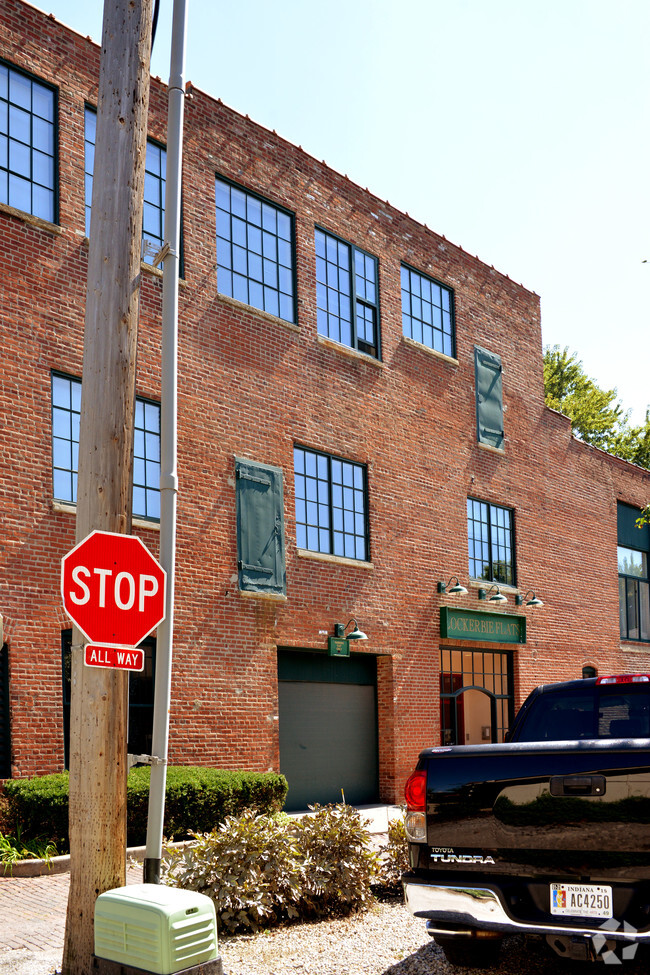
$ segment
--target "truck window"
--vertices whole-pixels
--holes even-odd
[[[650,695],[647,685],[601,685],[596,688],[592,685],[575,691],[542,693],[536,697],[524,719],[515,740],[528,742],[641,737],[650,737]]]

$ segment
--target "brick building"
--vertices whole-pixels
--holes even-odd
[[[179,341],[179,488],[175,636],[169,761],[286,772],[290,807],[345,797],[350,801],[397,800],[420,747],[440,742],[500,740],[521,698],[537,683],[597,672],[650,670],[648,571],[650,535],[633,524],[650,495],[650,473],[576,441],[566,418],[544,406],[540,312],[537,296],[268,130],[188,84],[185,123]],[[71,625],[60,602],[60,559],[73,545],[84,309],[99,51],[94,44],[20,0],[5,0],[0,15],[0,187],[2,324],[0,612],[5,620],[0,693],[0,775],[23,776],[61,770],[66,763]],[[134,475],[134,530],[157,555],[161,307],[161,275],[150,262],[162,239],[166,121],[166,87],[156,79],[151,88],[139,337]],[[144,673],[131,675],[130,751],[149,749],[155,639],[150,639]],[[354,619],[368,640],[331,642]],[[544,607],[528,605],[534,592]]]

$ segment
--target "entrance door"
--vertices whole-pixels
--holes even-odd
[[[9,778],[11,774],[11,748],[10,725],[9,682],[8,647],[5,642],[0,649],[0,778]]]
[[[376,691],[376,659],[369,654],[352,654],[350,658],[333,658],[321,653],[280,650],[278,656],[280,770],[287,778],[289,790],[285,808],[289,810],[306,809],[308,805],[345,801],[353,806],[378,800],[378,757]]]
[[[441,744],[476,744],[502,741],[514,715],[514,703],[512,683],[512,661],[510,652],[479,650],[463,650],[444,646],[441,650],[440,702],[441,706]]]

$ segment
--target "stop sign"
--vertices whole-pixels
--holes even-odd
[[[134,536],[98,531],[93,531],[62,558],[61,587],[64,606],[69,616],[90,643],[134,647],[165,618],[166,573],[141,540]]]

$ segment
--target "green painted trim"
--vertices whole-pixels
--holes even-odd
[[[471,610],[459,609],[443,606],[440,610],[440,637],[467,641],[497,643],[511,643],[522,644],[526,642],[526,617],[522,615],[494,613]]]

